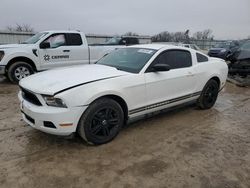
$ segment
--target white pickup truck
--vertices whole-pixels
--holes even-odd
[[[86,39],[85,35],[81,32],[75,31],[44,31],[37,34],[30,38],[26,41],[20,44],[0,45],[0,75],[5,75],[11,82],[16,83],[23,78],[28,76],[36,72],[59,67],[75,65],[82,64],[87,64],[94,63],[102,57],[107,54],[111,51],[117,48],[117,46],[89,46]]]

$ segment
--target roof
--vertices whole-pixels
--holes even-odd
[[[129,47],[136,48],[144,48],[149,49],[160,50],[162,48],[167,48],[165,49],[169,48],[182,49],[186,49],[191,50],[191,49],[179,46],[168,44],[143,44],[139,45],[134,45]]]
[[[43,32],[56,33],[82,33],[80,31],[74,30],[48,30],[46,31],[41,31]]]

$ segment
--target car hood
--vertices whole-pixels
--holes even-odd
[[[15,48],[21,48],[29,46],[31,44],[9,44],[5,45],[0,45],[0,49],[4,49]]]
[[[23,79],[19,83],[20,87],[24,88],[31,91],[35,93],[47,95],[54,95],[60,92],[82,85],[90,83],[96,82],[107,79],[111,79],[117,77],[126,75],[131,73],[126,72],[117,70],[116,68],[102,65],[93,64],[91,65],[86,65],[74,66],[65,68],[55,69],[35,74]]]

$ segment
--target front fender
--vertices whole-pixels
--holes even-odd
[[[80,89],[82,88],[76,88],[56,95],[56,97],[62,98],[64,102],[65,100],[66,105],[71,107],[82,106],[87,106],[99,98],[109,95],[114,95],[119,97],[126,101],[126,99],[124,95],[120,92],[115,91],[111,90],[102,91],[94,92],[95,89],[88,88],[88,92],[85,92]],[[91,90],[93,91],[90,91]]]
[[[31,52],[17,52],[9,51],[11,52],[6,51],[5,54],[5,56],[2,61],[3,63],[3,65],[9,65],[7,64],[13,60],[13,59],[18,58],[27,58],[31,60],[35,65],[38,71],[39,69],[40,68],[38,63],[36,62],[39,62],[39,58],[34,55],[32,51],[32,50],[31,48]]]

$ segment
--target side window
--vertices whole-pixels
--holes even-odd
[[[129,44],[128,38],[122,38],[119,43],[119,45],[125,45]]]
[[[250,41],[247,41],[247,42],[243,44],[241,48],[245,50],[250,50]]]
[[[132,45],[133,43],[133,38],[127,38],[127,45]]]
[[[199,53],[196,53],[197,61],[199,63],[203,62],[207,62],[208,61],[208,57],[205,56]]]
[[[194,45],[191,45],[191,48],[197,50],[199,49]]]
[[[52,49],[53,48],[57,48],[57,47],[66,45],[65,35],[63,34],[53,34],[55,35],[51,35],[47,40],[46,38],[45,42],[49,42]]]
[[[139,42],[138,38],[130,38],[130,43],[131,45],[135,44],[139,44]]]
[[[191,54],[189,51],[181,50],[169,50],[164,52],[158,56],[153,64],[167,64],[169,65],[171,69],[175,69],[188,67],[192,66],[192,61]]]
[[[82,39],[80,34],[76,33],[68,33],[70,34],[66,34],[67,44],[69,46],[79,46],[83,44]]]

